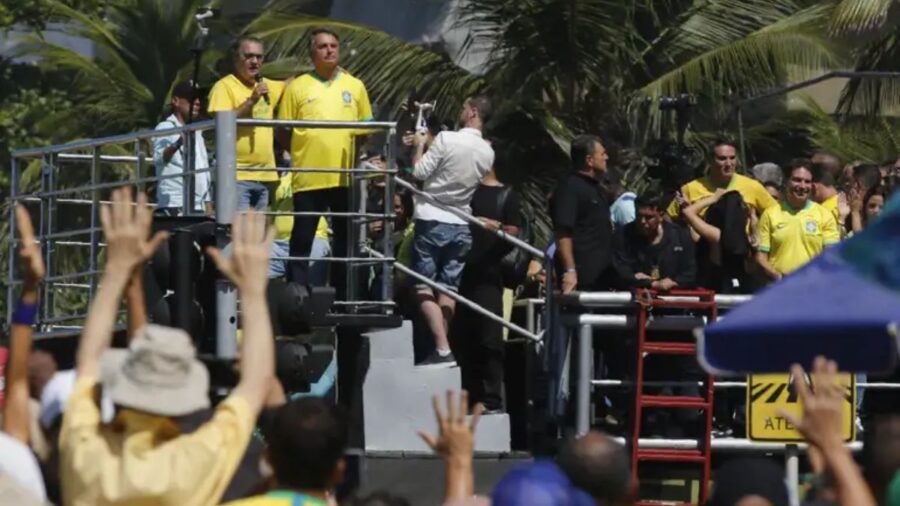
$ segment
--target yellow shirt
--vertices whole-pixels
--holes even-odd
[[[806,207],[796,212],[785,203],[770,208],[764,212],[758,223],[759,250],[769,254],[769,262],[776,271],[782,274],[787,274],[802,266],[823,251],[826,246],[839,242],[840,238],[833,216],[821,205],[808,201]]]
[[[293,204],[292,173],[286,175],[281,177],[279,185],[275,193],[275,198],[271,207],[273,212],[293,212]],[[276,216],[274,222],[277,240],[290,240],[291,235],[294,223],[294,217],[291,215]],[[329,234],[328,223],[324,216],[319,219],[315,237],[329,241]]]
[[[226,503],[226,506],[326,506],[326,502],[315,498],[285,490],[274,490],[265,495],[252,497],[241,500]]]
[[[738,191],[747,205],[756,210],[757,215],[761,215],[766,209],[777,204],[775,200],[757,180],[735,173],[726,189]],[[703,198],[714,194],[717,188],[706,176],[691,181],[682,186],[681,193],[689,203],[693,203]],[[673,200],[668,209],[668,214],[673,218],[677,218],[680,214],[677,202]]]
[[[101,424],[100,410],[93,394],[98,381],[94,378],[78,378],[65,410],[60,437],[60,475],[63,493],[63,504],[70,506],[93,506],[135,504],[198,506],[218,504],[245,451],[255,425],[255,415],[245,400],[231,395],[217,407],[213,418],[193,433],[181,435],[177,427],[169,418],[151,415],[127,409],[121,411],[110,425]]]
[[[273,128],[240,126],[237,129],[237,167],[275,167]],[[253,88],[245,85],[234,74],[229,74],[215,83],[210,92],[208,110],[211,113],[218,111],[233,110],[237,108],[251,97]],[[274,119],[275,108],[282,96],[285,87],[283,82],[263,78],[269,89],[269,104],[262,98],[253,106],[251,118],[256,119]],[[237,170],[237,179],[241,181],[278,181],[278,171],[254,172]]]
[[[372,110],[364,84],[344,71],[340,71],[330,82],[324,81],[312,72],[300,76],[293,80],[285,91],[279,110],[279,119],[298,120],[363,121],[372,119]],[[293,128],[291,146],[292,165],[297,168],[351,168],[354,164],[354,135],[359,132],[349,129],[311,129]],[[293,190],[297,192],[331,188],[349,185],[349,179],[346,174],[334,173],[306,173],[296,172],[293,179]]]
[[[845,229],[842,227],[840,227],[841,220],[839,208],[839,196],[840,195],[836,194],[822,202],[820,205],[832,214],[836,223],[839,229],[839,235],[844,236],[845,234]]]

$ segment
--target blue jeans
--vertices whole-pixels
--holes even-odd
[[[436,282],[453,291],[457,291],[459,286],[465,264],[464,258],[471,248],[472,238],[469,226],[465,225],[450,224],[434,221],[416,219],[414,226],[414,236],[412,246],[412,267],[414,271]]]
[[[266,183],[255,181],[237,181],[236,187],[238,200],[237,207],[238,212],[252,208],[257,211],[263,212],[267,211],[269,204],[269,197],[270,193],[274,193],[273,187],[278,182],[270,183]]]
[[[276,258],[274,257],[285,257],[290,256],[289,245],[289,240],[275,240],[273,243],[271,253],[272,258],[269,263],[269,267],[268,276],[270,279],[284,277],[287,271],[287,261]],[[326,286],[329,262],[319,261],[310,261],[310,267],[309,280],[310,286]],[[315,237],[313,243],[310,257],[317,258],[326,258],[331,256],[331,247],[329,241],[320,237]]]

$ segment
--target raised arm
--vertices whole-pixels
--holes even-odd
[[[147,317],[144,292],[143,291],[143,270],[140,265],[132,271],[126,292],[127,330],[127,336],[129,340],[135,336],[138,330],[147,324]]]
[[[216,248],[209,248],[207,252],[222,273],[238,287],[241,301],[243,334],[240,365],[240,380],[232,395],[237,395],[244,399],[255,413],[259,413],[269,392],[274,376],[274,338],[266,298],[268,265],[271,246],[274,239],[274,229],[267,228],[265,215],[250,211],[236,217],[232,230],[232,255],[227,258]]]
[[[719,243],[721,236],[721,230],[717,227],[709,224],[699,215],[702,211],[718,201],[724,193],[722,190],[717,190],[715,194],[702,198],[682,209],[682,215],[692,229],[702,238],[711,243]]]
[[[29,434],[29,408],[28,363],[32,345],[33,326],[37,310],[38,296],[38,285],[45,275],[45,268],[42,258],[39,244],[35,241],[33,227],[28,212],[21,205],[16,205],[16,217],[21,245],[20,257],[25,269],[21,294],[12,319],[10,360],[7,369],[5,403],[3,411],[3,431],[24,444],[28,444]]]
[[[113,328],[121,296],[136,268],[150,258],[155,250],[168,236],[168,232],[158,232],[150,239],[152,216],[145,194],[141,193],[135,207],[130,186],[113,191],[111,205],[104,205],[101,209],[100,216],[106,243],[106,263],[98,291],[91,305],[80,342],[77,357],[76,369],[78,377],[98,377],[100,356],[110,345]]]
[[[473,460],[475,432],[484,405],[478,403],[469,419],[468,393],[463,389],[459,395],[458,407],[454,392],[448,391],[446,395],[447,413],[442,412],[438,395],[433,395],[432,402],[438,428],[437,437],[424,431],[418,431],[419,435],[428,446],[443,459],[446,467],[445,492],[444,503],[469,499],[474,495],[474,481]]]

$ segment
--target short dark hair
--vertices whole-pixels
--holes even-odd
[[[486,125],[492,117],[493,109],[491,101],[487,95],[483,94],[478,94],[469,97],[466,99],[470,106],[478,111],[479,118],[481,119],[482,125]]]
[[[608,437],[595,430],[578,439],[571,438],[564,442],[557,457],[557,463],[574,485],[590,494],[599,504],[610,505],[624,503],[632,491],[632,479],[630,467],[630,460],[624,448]]]
[[[651,208],[660,211],[665,210],[667,206],[662,195],[656,192],[646,192],[635,198],[635,209],[646,208]]]
[[[865,164],[861,164],[853,168],[853,176],[860,184],[865,192],[881,184],[881,174],[880,167],[877,165],[867,163]]]
[[[233,61],[235,59],[239,56],[240,49],[244,42],[249,42],[256,43],[264,46],[264,42],[259,38],[254,36],[248,35],[243,35],[236,38],[231,45],[229,50]]]
[[[713,140],[710,144],[709,151],[709,157],[711,158],[715,155],[715,151],[718,147],[723,146],[729,146],[737,150],[738,148],[737,143],[731,139],[726,137],[718,137]]]
[[[298,489],[324,490],[334,485],[330,480],[338,463],[342,458],[348,439],[348,427],[345,415],[339,407],[331,405],[319,398],[310,397],[292,401],[277,410],[270,425],[268,444],[269,457],[279,485]]]
[[[811,160],[807,158],[795,158],[790,161],[784,168],[784,184],[788,183],[794,171],[800,168],[805,168],[812,173],[812,168],[813,164]]]
[[[835,186],[835,177],[828,166],[823,163],[813,163],[811,169],[813,180],[816,183],[831,187]]]
[[[837,179],[841,172],[843,167],[839,158],[835,155],[829,152],[823,151],[818,151],[813,154],[813,158],[817,158],[820,160],[817,164],[823,165],[824,169],[831,173],[833,178]]]
[[[570,153],[573,169],[580,170],[585,164],[585,160],[587,156],[593,154],[596,144],[602,144],[600,138],[594,135],[586,134],[580,134],[571,141]]]
[[[900,415],[894,414],[884,414],[877,417],[865,428],[862,461],[864,475],[875,498],[877,504],[883,504],[888,486],[900,468]]]
[[[323,27],[318,27],[311,30],[309,36],[309,51],[311,55],[314,43],[317,35],[322,34],[327,34],[333,36],[340,44],[340,37],[337,32],[329,28]]]

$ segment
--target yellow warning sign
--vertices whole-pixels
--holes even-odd
[[[791,375],[787,374],[748,375],[747,390],[747,438],[754,441],[785,442],[803,442],[804,440],[789,421],[779,414],[782,409],[798,416],[802,414],[802,408]],[[843,437],[845,441],[852,441],[855,434],[856,400],[855,380],[853,374],[837,374],[836,381],[844,387],[843,428]],[[806,376],[807,385],[811,383],[810,377]]]

